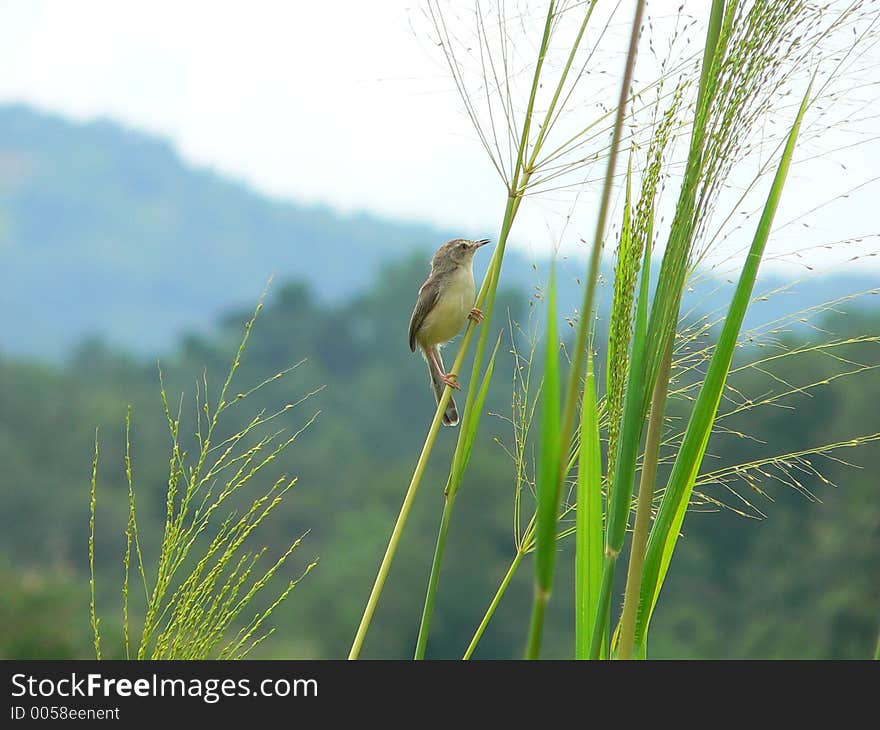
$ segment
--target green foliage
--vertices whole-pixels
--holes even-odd
[[[773,3],[712,0],[697,92],[691,113],[689,150],[655,290],[648,310],[649,275],[642,276],[635,332],[631,337],[635,285],[642,248],[650,256],[658,172],[648,165],[642,232],[634,233],[631,203],[632,171],[628,170],[608,339],[607,399],[609,453],[603,566],[588,654],[599,659],[611,626],[611,599],[617,561],[624,547],[636,473],[642,471],[622,627],[613,636],[611,655],[619,639],[621,659],[646,655],[647,625],[667,571],[716,420],[718,409],[809,96],[805,97],[781,155],[775,179],[696,400],[688,427],[676,445],[675,462],[647,540],[675,343],[679,331],[681,304],[689,274],[711,247],[713,239],[705,237],[707,222],[732,167],[750,154],[743,142],[772,109],[775,94],[802,59],[800,44],[814,51],[825,35],[845,28],[850,8],[837,13],[824,30],[813,27],[823,14],[796,0]],[[555,526],[570,510],[559,513],[560,497],[575,459],[570,457],[575,407],[581,385],[581,371],[594,311],[594,298],[617,153],[628,102],[644,3],[637,3],[610,143],[603,151],[607,162],[574,342],[561,419],[556,420],[559,394],[558,361],[547,344],[536,487],[537,512],[501,585],[506,586],[525,545],[533,539],[537,548],[535,591],[526,657],[538,658],[552,579],[556,540],[569,533]],[[442,11],[431,6],[431,16],[463,102],[489,156],[509,191],[502,236],[504,241],[523,194],[541,168],[540,149],[554,121],[555,109],[595,5],[583,8],[583,21],[565,62],[535,141],[530,136],[539,82],[561,9],[549,2],[520,134],[511,96],[505,19],[499,11],[500,55],[495,60],[481,10],[476,10],[477,37],[492,140],[480,123]],[[492,111],[498,105],[513,140],[520,139],[509,179]],[[583,655],[585,631],[582,613],[590,585],[577,585],[576,654]],[[587,538],[583,533],[577,542],[577,579],[589,582]],[[841,448],[839,442],[773,458],[776,465]],[[547,335],[556,339],[556,286],[551,272]],[[413,488],[414,476],[379,575],[381,582]],[[662,123],[652,146],[655,160],[662,157],[670,132]],[[578,169],[582,159],[562,161],[555,175]],[[643,426],[650,406],[651,414],[645,453],[640,453]],[[419,479],[425,453],[433,448],[433,429],[427,440],[415,472]],[[469,656],[487,623],[485,616],[465,655]],[[377,594],[374,589],[363,620],[369,623]],[[547,445],[556,444],[562,451],[551,465]],[[514,522],[519,527],[519,467]],[[854,438],[852,446],[876,439],[876,434]],[[487,278],[490,293],[497,282],[494,269]],[[504,68],[505,89],[498,80],[496,66]],[[738,468],[749,473],[757,464],[748,462]],[[682,85],[678,87],[672,107],[674,116]],[[586,533],[586,518],[580,517],[580,532]],[[497,592],[487,616],[498,606]],[[728,215],[738,212],[742,198]],[[448,526],[445,509],[442,534]]]
[[[524,634],[528,593],[516,570],[534,552],[535,581],[527,655],[571,655],[571,604],[575,602],[575,656],[645,656],[647,623],[665,581],[674,587],[673,547],[683,565],[711,556],[693,576],[729,580],[739,593],[719,610],[723,625],[683,606],[676,618],[707,643],[722,644],[748,591],[772,574],[760,561],[790,551],[773,533],[759,554],[721,543],[708,531],[693,553],[679,537],[686,511],[731,505],[743,515],[761,515],[772,479],[807,498],[841,477],[837,461],[850,446],[875,447],[880,434],[862,432],[866,417],[834,422],[828,402],[813,423],[840,428],[833,438],[806,432],[798,411],[798,439],[786,444],[779,426],[762,432],[765,408],[824,395],[857,376],[876,376],[876,336],[860,334],[839,340],[783,342],[775,355],[733,361],[749,342],[775,346],[790,318],[755,337],[740,332],[797,130],[793,129],[752,248],[722,325],[710,315],[680,316],[687,283],[715,240],[706,229],[732,166],[753,151],[749,143],[796,69],[812,67],[823,35],[846,27],[847,10],[825,28],[823,11],[797,0],[712,1],[702,62],[669,93],[659,81],[650,125],[644,122],[642,92],[630,88],[641,25],[639,2],[616,109],[559,133],[576,109],[571,94],[589,69],[593,49],[579,49],[598,3],[551,3],[533,36],[520,17],[494,20],[489,32],[479,5],[474,16],[479,54],[446,25],[440,5],[428,4],[438,42],[474,127],[507,192],[501,231],[476,303],[487,313],[482,330],[467,326],[451,371],[463,373],[477,333],[459,441],[438,429],[446,392],[432,420],[421,369],[412,367],[400,336],[422,267],[402,265],[386,270],[381,285],[341,303],[327,304],[296,283],[282,288],[268,309],[266,336],[250,341],[251,365],[244,366],[242,343],[228,376],[223,365],[231,334],[248,316],[229,316],[214,334],[189,335],[165,362],[161,418],[167,433],[146,429],[142,454],[124,405],[131,398],[139,414],[149,368],[96,342],[84,343],[68,367],[54,371],[13,364],[8,369],[32,398],[0,391],[5,406],[0,455],[9,454],[8,474],[63,482],[87,470],[49,469],[59,445],[46,443],[47,424],[31,422],[47,403],[76,425],[87,414],[107,433],[106,419],[122,408],[126,425],[101,444],[101,479],[119,488],[99,491],[96,448],[89,493],[88,561],[78,553],[74,569],[89,574],[90,631],[98,655],[112,647],[97,618],[108,604],[103,574],[120,570],[101,555],[122,556],[121,645],[130,655],[130,627],[143,622],[138,656],[240,656],[259,644],[266,615],[286,616],[290,633],[271,649],[284,655],[340,655],[353,632],[350,658],[366,652],[403,656],[413,641],[423,567],[435,548],[415,654],[425,656],[432,626],[432,654],[458,656],[485,589],[504,576],[464,655],[508,655]],[[549,282],[543,357],[535,358],[537,336],[523,343],[522,311],[509,307],[514,393],[510,415],[493,374],[504,371],[491,315],[506,304],[499,286],[507,241],[522,203],[548,183],[583,186],[583,167],[604,159],[606,172],[571,342],[558,342],[559,279]],[[844,637],[833,625],[823,650],[864,655],[876,626],[872,543],[849,539],[850,554],[836,551],[816,533],[815,538],[842,565],[870,579],[837,592],[840,602],[818,616],[847,615]],[[305,601],[282,605],[258,594],[298,543],[306,523],[318,526],[318,547],[336,559]],[[301,353],[311,358],[297,373],[297,393],[315,393],[331,416],[293,462],[270,421],[285,418],[291,389],[278,379]],[[598,308],[601,262],[617,152],[625,126],[635,163],[647,148],[647,164],[629,169],[613,290]],[[666,149],[676,136],[687,137],[687,157],[671,223],[657,222],[666,243],[658,275],[649,266]],[[293,483],[283,477],[255,500],[240,489],[270,462],[319,485],[288,511],[279,498]],[[757,599],[758,610],[739,628],[756,652],[770,655],[795,632],[757,625],[771,611]],[[636,475],[640,481],[623,616],[614,635],[615,563],[625,550]],[[685,653],[659,603],[652,655]],[[256,526],[281,557],[267,571],[253,576],[252,533]],[[168,397],[204,367],[196,386],[194,435],[184,434],[184,401]],[[521,25],[537,55],[525,67],[510,58],[510,34]],[[443,499],[437,542],[429,540],[435,521],[415,497],[420,487]],[[231,399],[230,382],[239,370],[260,385]],[[480,59],[476,87],[464,75],[461,52]],[[592,348],[606,371],[606,397],[597,395]],[[16,521],[40,502],[13,491]],[[609,344],[603,353],[594,317],[609,313]],[[576,576],[571,584],[552,586],[557,561]],[[572,17],[573,40],[558,44],[562,16]],[[218,526],[208,519],[221,505],[239,510]],[[513,483],[513,559],[509,554],[509,481]],[[522,76],[529,95],[513,100],[510,80]],[[602,436],[606,442],[605,524],[602,517]],[[144,586],[144,609],[130,602],[130,584]],[[387,547],[387,523],[410,479]],[[580,146],[608,132],[612,133],[591,156]],[[233,407],[246,398],[260,408],[254,418]],[[817,374],[798,369],[815,358],[828,358]],[[571,358],[563,392],[559,347]],[[633,175],[642,179],[640,200],[632,207]],[[447,595],[438,592],[441,564],[449,577]],[[101,525],[125,525],[108,542]],[[787,592],[792,582],[778,575],[773,586]],[[815,625],[806,637],[821,645],[822,631]],[[497,341],[487,367],[483,364],[490,337]],[[224,384],[218,397],[207,389],[219,377]],[[244,628],[228,642],[228,630],[240,620]],[[365,610],[356,609],[375,575]],[[241,611],[252,602],[257,614],[248,621]],[[751,438],[771,442],[753,454]],[[140,530],[145,518],[165,531]],[[464,519],[451,525],[455,500]],[[107,466],[106,453],[121,455],[116,466]],[[280,395],[263,392],[269,383],[280,385]],[[634,607],[642,597],[638,636]],[[156,576],[144,568],[155,555]],[[550,587],[563,595],[551,605]],[[863,531],[871,535],[871,507]],[[511,422],[512,438],[498,435]]]
[[[138,525],[130,445],[131,409],[125,415],[125,471],[128,493],[128,518],[125,530],[126,544],[123,558],[122,627],[125,658],[131,658],[129,608],[129,580],[132,546],[144,591],[144,620],[136,655],[138,659],[169,659],[244,658],[272,632],[260,633],[267,618],[282,603],[298,581],[291,579],[273,603],[245,622],[234,635],[230,635],[242,615],[296,549],[303,538],[296,539],[266,571],[254,573],[265,550],[249,551],[245,543],[298,480],[280,476],[263,495],[246,502],[241,517],[231,511],[218,527],[214,513],[226,507],[289,447],[317,415],[291,436],[273,422],[303,401],[272,411],[260,410],[241,430],[221,438],[221,415],[287,374],[296,366],[280,371],[250,389],[233,396],[230,390],[262,304],[262,298],[253,316],[245,323],[244,334],[216,400],[210,400],[207,374],[197,386],[195,400],[197,450],[194,459],[187,454],[181,435],[183,396],[176,414],[171,410],[160,370],[161,397],[171,442],[164,531],[159,548],[153,586],[149,586]],[[89,502],[89,536],[90,612],[96,658],[102,659],[100,626],[95,599],[95,521],[99,455],[99,444],[96,436]],[[314,562],[305,569],[303,576],[314,566]]]
[[[880,328],[876,308],[859,313],[851,304],[803,329],[795,328],[739,349],[723,411],[739,409],[736,392],[768,405],[725,417],[710,446],[706,469],[719,476],[697,484],[695,498],[709,514],[690,514],[652,624],[652,657],[866,657],[876,637],[880,556],[874,474],[880,469],[880,448],[874,444],[812,460],[819,473],[793,471],[799,483],[819,501],[804,496],[787,476],[768,465],[750,476],[724,468],[828,442],[829,433],[848,438],[876,419],[869,394],[879,389],[876,369],[843,378],[853,363],[880,364],[880,346],[858,340],[835,349],[814,348],[835,332],[841,341]],[[257,657],[339,657],[346,651],[387,536],[389,515],[399,506],[400,486],[434,406],[422,369],[402,340],[415,286],[424,274],[424,260],[395,265],[364,296],[339,305],[318,304],[302,285],[275,284],[239,368],[242,383],[259,383],[306,353],[314,353],[292,373],[248,397],[255,410],[295,400],[327,383],[309,402],[323,413],[293,449],[278,456],[276,470],[300,476],[292,501],[283,501],[258,532],[259,543],[277,556],[309,528],[309,538],[291,556],[290,575],[299,576],[318,554],[322,560],[292,600],[275,610],[273,638],[254,649]],[[0,360],[0,455],[5,466],[0,485],[0,550],[8,564],[0,599],[7,631],[0,632],[4,657],[94,657],[88,618],[88,482],[95,424],[100,426],[101,450],[96,521],[96,595],[105,654],[122,657],[120,581],[128,511],[124,424],[128,403],[134,404],[131,449],[142,550],[147,558],[158,554],[160,535],[151,527],[165,523],[169,433],[157,392],[155,361],[108,353],[87,368],[76,361],[62,368]],[[522,532],[530,516],[533,454],[527,432],[511,430],[510,384],[528,376],[530,344],[517,324],[527,319],[518,294],[500,293],[498,311],[509,312],[517,337],[500,348],[469,465],[469,488],[460,491],[433,622],[429,657],[460,658],[513,559],[518,561],[472,655],[485,658],[520,657],[532,599],[529,558],[533,543]],[[427,473],[426,500],[414,506],[412,530],[390,579],[365,653],[372,657],[411,657],[423,595],[412,586],[425,585],[445,477],[440,456]],[[168,393],[194,390],[189,376],[207,366],[209,380],[221,380],[247,312],[227,316],[215,335],[186,338],[162,363]],[[572,593],[568,581],[558,580],[547,617],[542,656],[570,658]],[[516,547],[512,533],[511,495],[520,470],[522,524]],[[536,369],[515,410],[528,421],[541,373]],[[133,553],[131,622],[142,620],[140,579]],[[558,575],[573,575],[573,543],[560,542]],[[687,390],[670,405],[671,430],[688,414]],[[229,409],[226,435],[247,426],[246,410]],[[742,365],[783,351],[800,350],[802,355],[765,361],[757,370]],[[305,421],[295,408],[283,417],[295,432]],[[451,458],[454,440],[440,441],[438,454]],[[821,279],[810,287],[814,297],[825,297]],[[518,362],[502,354],[516,347]],[[336,326],[332,348],[325,334]]]

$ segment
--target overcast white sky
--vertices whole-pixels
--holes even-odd
[[[243,180],[264,193],[300,201],[326,203],[344,210],[365,210],[391,217],[426,220],[476,235],[496,236],[505,194],[466,119],[446,69],[431,44],[416,0],[305,2],[127,2],[3,0],[0,11],[0,100],[25,102],[78,119],[106,117],[171,138],[185,159]],[[823,155],[817,164],[794,169],[778,220],[785,222],[879,173],[880,145],[876,142],[849,151]],[[811,219],[811,229],[789,227],[781,237],[788,248],[880,232],[877,217],[878,186],[873,183]],[[559,236],[567,247],[591,234],[587,218],[575,219],[565,232],[538,202],[515,231],[515,243],[534,253],[547,251]],[[823,141],[830,151],[852,140],[842,132]],[[831,261],[827,252],[814,259],[820,263]],[[814,140],[809,154],[823,153]],[[625,0],[621,18],[631,16]]]

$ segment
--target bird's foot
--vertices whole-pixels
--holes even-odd
[[[468,315],[468,318],[478,324],[482,322],[484,318],[483,312],[479,308],[473,307]]]
[[[445,384],[450,387],[457,390],[461,389],[461,385],[459,384],[457,375],[454,373],[449,373],[440,375],[440,380]]]

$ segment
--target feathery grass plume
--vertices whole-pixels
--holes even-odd
[[[808,12],[801,0],[755,0],[751,2],[715,0],[712,5],[686,167],[664,256],[650,317],[646,386],[642,394],[643,413],[668,338],[675,328],[686,275],[708,250],[699,243],[719,193],[733,165],[754,150],[744,145],[759,121],[765,117],[790,69],[801,57],[797,37],[799,32],[806,35],[817,19],[815,12]]]
[[[272,412],[261,410],[237,433],[223,437],[219,436],[223,413],[245,401],[249,396],[293,371],[300,363],[275,374],[249,390],[232,395],[230,389],[242,359],[253,326],[263,306],[264,293],[245,327],[243,337],[215,403],[209,400],[207,374],[196,388],[195,456],[188,455],[181,442],[183,396],[175,412],[171,410],[161,370],[161,396],[171,441],[164,528],[153,582],[147,579],[147,564],[141,550],[130,443],[132,414],[129,407],[125,427],[125,468],[129,506],[123,567],[123,606],[122,625],[125,658],[145,659],[242,659],[272,632],[263,629],[266,620],[316,563],[310,563],[297,579],[289,580],[271,605],[250,617],[245,616],[257,597],[280,571],[303,538],[296,539],[267,569],[257,566],[266,549],[254,552],[246,546],[249,538],[278,505],[298,480],[284,476],[276,477],[268,489],[253,500],[240,516],[232,511],[217,525],[217,514],[233,497],[260,480],[276,460],[320,414],[315,411],[292,435],[284,428],[273,428],[275,420],[308,400],[317,390]],[[129,579],[133,552],[144,591],[144,618],[137,647],[130,646]],[[98,453],[97,440],[91,483],[90,518],[91,613],[96,649],[100,659],[100,647],[94,597],[94,522]]]
[[[610,544],[606,536],[606,552],[610,551],[607,575],[602,579],[608,593],[613,579],[614,561],[622,546],[637,457],[648,394],[660,365],[660,354],[666,347],[666,339],[673,336],[678,314],[679,302],[686,275],[693,220],[694,199],[703,162],[702,147],[714,87],[712,69],[723,36],[721,27],[724,10],[724,0],[713,0],[707,31],[687,165],[652,304],[645,341],[633,341],[633,356],[638,348],[644,348],[644,369],[633,372],[631,364],[627,377],[626,408],[621,410],[622,416],[620,429],[621,449],[615,449],[614,461],[609,463],[609,492],[618,488],[627,489],[608,509]],[[596,636],[605,630],[610,593],[603,598],[597,615],[592,654],[597,656]]]
[[[698,241],[716,194],[739,151],[738,140],[749,132],[766,107],[761,102],[766,89],[772,89],[780,77],[786,42],[804,20],[799,2],[768,4],[759,0],[750,4],[717,0],[712,4],[687,164],[652,306],[648,330],[644,372],[631,379],[632,391],[627,393],[627,405],[621,426],[623,447],[616,460],[610,489],[615,492],[619,488],[627,490],[613,501],[609,516],[609,550],[613,557],[622,547],[635,471],[637,452],[651,391],[659,402],[665,401],[665,383],[655,386],[658,374],[668,369],[687,271],[699,259]],[[597,616],[597,626],[608,622],[607,616]],[[647,497],[653,492],[647,485],[643,495]],[[655,418],[662,419],[662,413],[654,408]],[[609,570],[613,573],[614,559],[609,562]],[[657,455],[647,453],[648,459],[655,460]],[[643,504],[643,510],[650,510],[650,504]]]
[[[642,509],[637,509],[635,526],[628,567],[628,583],[641,573],[641,556],[638,551],[643,551],[653,494],[653,482],[659,443],[662,433],[665,388],[655,386],[651,415],[648,427],[648,435],[642,457],[642,468],[637,503]],[[645,221],[647,231],[635,319],[635,333],[632,348],[634,370],[627,372],[627,393],[623,404],[632,407],[632,387],[634,374],[642,371],[648,318],[648,294],[650,286],[651,265],[653,248],[653,214],[649,211]],[[607,633],[597,620],[594,626],[589,649],[591,657],[604,658],[608,653],[603,644],[608,640]],[[605,574],[608,552],[599,586],[599,594],[594,606],[595,615],[605,621],[603,587],[609,579]],[[665,378],[668,373],[662,365],[658,378]],[[616,507],[624,509],[622,502]],[[609,456],[609,465],[613,463]],[[609,484],[609,502],[611,493]],[[598,637],[596,631],[602,631]]]
[[[624,208],[613,279],[613,288],[608,337],[608,349],[606,375],[606,391],[608,395],[609,428],[608,439],[608,459],[613,463],[615,456],[623,404],[624,388],[629,367],[629,356],[635,295],[635,287],[642,255],[641,239],[633,233],[631,198],[632,176],[632,156],[630,156],[627,172]]]
[[[635,644],[640,647],[644,644],[648,624],[668,567],[694,484],[700,469],[729,370],[740,329],[749,302],[761,259],[770,231],[804,114],[807,108],[811,89],[808,89],[793,126],[749,254],[741,275],[703,384],[699,391],[681,447],[676,457],[666,490],[649,536],[640,588],[638,616],[634,630]]]

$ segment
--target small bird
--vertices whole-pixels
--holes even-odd
[[[486,239],[475,240],[455,239],[447,242],[438,249],[432,258],[431,273],[419,290],[418,299],[412,314],[409,327],[409,345],[413,353],[418,345],[427,362],[436,402],[440,401],[445,386],[460,390],[456,375],[445,371],[439,347],[454,338],[468,319],[480,323],[484,314],[474,306],[475,286],[472,264],[475,252],[490,241]],[[444,425],[453,426],[458,425],[459,417],[454,399],[450,397],[442,421]]]

